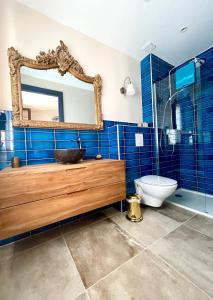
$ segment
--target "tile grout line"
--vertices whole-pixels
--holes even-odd
[[[86,294],[88,298],[88,300],[91,300],[90,296],[86,288]]]
[[[195,214],[189,218],[185,221],[180,224],[174,229],[151,244],[142,248],[140,252],[122,264],[114,270],[105,276],[100,279],[94,284],[87,289],[84,287],[87,294],[88,294],[87,290],[88,290],[98,283],[100,281],[104,279],[112,273],[119,269],[120,268],[125,264],[135,258],[144,251],[148,250],[152,253],[153,253],[150,248],[154,244],[165,237],[172,232],[189,221],[197,215]],[[28,251],[41,245],[45,243],[47,243],[60,237],[60,235],[63,239],[68,249],[73,261],[75,262],[71,254],[65,239],[64,234],[67,234],[62,231],[62,226],[60,226],[60,233],[58,237],[53,238],[48,241],[43,242],[40,244],[23,251],[15,256],[22,254],[26,251]],[[171,265],[159,256],[155,254],[153,254],[162,260],[166,265],[170,267],[176,272],[184,278],[188,280],[187,281],[191,283],[196,287],[203,292],[209,297],[211,296],[208,294],[200,288],[193,282],[186,278],[182,273],[177,270]],[[95,224],[104,220],[108,218],[111,219],[114,215],[119,214],[119,210],[118,212],[116,212],[110,216],[104,215],[106,216],[102,219],[91,223]],[[124,230],[125,232],[135,240],[135,238],[129,233]],[[191,229],[196,231],[204,235],[206,234],[204,234],[195,229],[190,227]],[[115,224],[123,230],[123,228],[118,225],[116,222]],[[84,225],[81,230],[86,226],[88,225]],[[77,267],[75,263],[76,269]],[[188,227],[190,226],[185,225]],[[9,257],[12,258],[13,256]],[[7,260],[10,258],[6,259]]]
[[[197,229],[188,224],[184,224],[186,227],[197,232],[206,237],[213,239],[213,237],[207,234],[200,231],[198,230],[200,229]]]
[[[144,246],[144,248],[141,248],[141,251],[133,257],[129,259],[123,263],[115,269],[100,279],[95,283],[85,290],[89,290],[101,281],[106,279],[109,275],[116,271],[124,265],[132,260],[144,252],[145,252],[148,250],[156,257],[160,259],[163,262],[170,268],[174,271],[181,277],[185,279],[195,287],[203,293],[210,299],[213,299],[209,294],[198,286],[192,281],[189,279],[183,274],[171,265],[161,257],[152,252],[151,248],[150,250],[149,248],[155,244],[157,242],[165,237],[169,234],[174,231],[178,228],[183,225],[194,217],[197,214],[195,214],[179,225],[173,230],[172,230],[168,233],[157,240],[155,241],[151,244],[147,246]],[[134,239],[135,239],[131,234],[125,231],[126,233]],[[123,228],[121,227],[116,223],[112,220],[113,222],[123,230]],[[155,265],[157,265],[155,261],[153,260],[152,260]],[[138,241],[137,238],[136,241]],[[141,244],[140,241],[139,244]]]
[[[177,229],[183,225],[186,226],[185,223],[186,223],[192,219],[192,218],[196,216],[196,214],[195,214],[189,218],[185,221],[183,222],[175,228],[168,233],[158,239],[151,244],[146,246],[144,246],[143,250],[145,251],[149,250],[155,256],[159,258],[168,266],[180,275],[189,282],[192,283],[192,284],[206,295],[212,299],[210,295],[205,291],[198,286],[192,281],[188,279],[187,279],[188,278],[174,267],[164,260],[163,258],[156,254],[152,252],[153,251],[149,248],[151,247],[158,242]],[[125,231],[127,234],[135,239],[132,235],[132,234]],[[139,242],[139,244],[141,244],[137,239],[135,240]],[[130,260],[137,256],[137,255],[130,259]],[[117,223],[116,224],[120,227]],[[121,229],[123,230],[122,226]],[[140,253],[143,252],[142,250]],[[158,213],[160,214],[159,211]],[[200,233],[199,230],[198,232]]]
[[[152,251],[151,247],[161,240],[174,231],[179,228],[183,225],[188,227],[189,226],[185,225],[190,220],[198,214],[196,214],[190,217],[190,218],[183,222],[173,230],[171,231],[167,234],[163,236],[157,240],[155,241],[151,244],[145,247],[144,251],[148,250],[152,252],[151,253],[155,256],[159,258],[168,266],[172,269],[189,282],[192,283],[192,284],[206,295],[209,297],[207,298],[213,299],[209,294],[198,286],[192,281],[186,277],[183,273],[178,270],[173,266],[165,260],[163,258]],[[198,232],[200,233],[199,230]]]
[[[136,245],[140,247],[139,253],[129,259],[113,270],[109,273],[108,274],[101,278],[96,282],[94,284],[87,288],[85,287],[86,290],[88,294],[88,291],[90,288],[93,287],[94,285],[97,284],[98,282],[110,275],[111,273],[117,270],[118,269],[126,263],[129,262],[132,259],[138,256],[138,255],[141,254],[145,249],[144,247],[142,248],[142,246],[137,242],[137,240],[136,241],[137,242]],[[97,224],[99,222],[106,219],[110,219],[115,225],[119,227],[123,231],[123,229],[118,226],[113,220],[111,220],[109,216],[106,216],[107,217],[101,220],[97,221],[92,224],[96,223]],[[74,262],[75,263],[75,261],[74,258],[72,256],[71,252],[66,242],[66,240],[64,236],[64,233],[61,234],[63,235],[63,238],[67,246],[67,247]],[[127,234],[127,236],[131,237],[132,239],[135,240],[134,237],[130,236],[125,230],[125,233]],[[118,214],[115,212],[115,214]],[[137,243],[138,243],[139,245],[137,245]],[[80,272],[79,275],[80,275]],[[77,266],[76,267],[77,268]]]
[[[104,276],[98,280],[92,285],[85,290],[87,290],[91,289],[93,287],[101,281],[104,280],[110,275],[116,271],[129,262],[138,256],[143,252],[145,251],[145,248],[141,248],[141,250],[137,254],[126,261],[124,262],[116,268]]]
[[[74,264],[77,272],[79,276],[79,280],[80,279],[84,289],[84,292],[82,292],[74,299],[73,300],[77,299],[79,296],[86,292],[86,288],[85,287],[79,271],[76,264],[74,259],[68,246],[65,238],[62,232],[62,238],[66,248],[68,252],[70,257]]]
[[[169,234],[174,231],[185,223],[192,219],[195,215],[192,216],[185,221],[181,223],[176,227],[167,233],[151,243],[152,244],[146,245],[142,243],[130,233],[122,226],[118,224],[110,217],[109,218],[124,231],[135,240],[136,240],[137,243],[143,247],[145,248],[143,249],[148,249],[148,247],[150,247],[156,243],[157,242],[164,238]],[[160,212],[156,211],[154,212],[156,212],[161,215],[163,215]],[[173,218],[166,216],[167,217],[171,219]],[[175,221],[174,218],[173,220]],[[122,214],[124,214],[123,212]]]
[[[152,252],[152,250],[147,248],[146,250],[145,248],[145,251],[148,250],[156,257],[166,264],[166,265],[178,274],[179,274],[179,276],[183,278],[190,283],[195,287],[205,294],[209,299],[213,299],[206,291],[202,289],[198,286],[192,281],[181,272],[178,270],[164,259],[160,256],[155,253]],[[155,261],[154,263],[156,264]]]
[[[145,247],[147,248],[152,246],[159,241],[164,238],[171,233],[183,225],[194,217],[196,215],[192,215],[194,216],[189,217],[186,221],[182,222],[173,229],[166,234],[162,236],[158,239],[154,241],[152,241],[154,242],[150,244]],[[155,211],[159,214],[160,214],[162,213]],[[171,219],[173,218],[168,217]],[[175,221],[174,218],[173,220]]]
[[[50,242],[59,238],[62,237],[62,234],[61,231],[59,235],[48,240],[35,245],[29,248],[19,252],[19,253],[11,255],[11,256],[4,258],[4,260],[0,261],[0,265],[5,263],[9,261],[7,260],[13,259],[19,256],[24,254],[24,253],[36,248],[40,247],[40,246]],[[25,238],[21,240],[7,245],[3,245],[4,248],[4,246],[6,247],[10,245],[14,245],[18,242],[23,241],[25,241],[30,238],[35,236],[36,235],[32,235],[30,236]],[[43,233],[40,233],[37,235],[41,234]]]

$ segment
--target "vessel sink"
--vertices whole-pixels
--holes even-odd
[[[59,149],[55,150],[55,158],[57,162],[64,164],[73,164],[79,162],[83,157],[84,151],[85,150],[76,148],[74,149]]]

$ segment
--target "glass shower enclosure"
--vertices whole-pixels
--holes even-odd
[[[195,82],[177,90],[177,81],[176,74],[177,68],[173,68],[167,76],[153,83],[153,98],[156,156],[156,167],[158,175],[163,176],[177,180],[178,186],[176,193],[167,199],[177,205],[186,207],[190,209],[213,217],[213,59],[213,55],[202,58],[202,64],[195,64]]]

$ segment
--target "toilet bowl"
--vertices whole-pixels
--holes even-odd
[[[176,190],[177,186],[177,181],[172,179],[160,176],[154,175],[148,175],[135,180],[135,183],[136,193],[143,197],[142,198],[141,202],[145,204],[146,205],[154,207],[160,207],[166,198],[170,196]]]

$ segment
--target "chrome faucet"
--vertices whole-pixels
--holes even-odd
[[[77,142],[79,149],[82,149],[82,146],[80,137],[78,137]]]
[[[80,137],[79,136],[76,140],[72,139],[68,141],[76,142],[78,146],[79,149],[82,149],[82,146]]]

